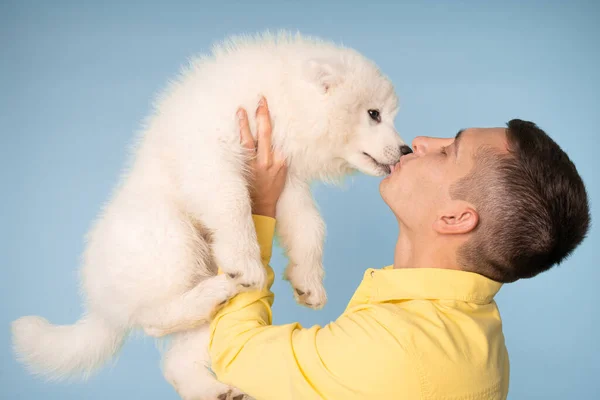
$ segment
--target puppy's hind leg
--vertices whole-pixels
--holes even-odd
[[[236,285],[224,275],[219,275],[204,280],[187,292],[173,298],[169,301],[152,307],[146,307],[138,311],[134,316],[136,325],[141,326],[149,336],[158,337],[192,328],[210,320],[215,311],[237,293]]]
[[[210,364],[208,353],[209,329],[207,324],[189,331],[178,333],[173,337],[169,348],[163,357],[163,373],[166,379],[176,390],[183,400],[245,400],[249,398],[238,390],[222,383],[217,380],[208,369]]]

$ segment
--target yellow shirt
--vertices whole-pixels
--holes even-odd
[[[269,265],[275,222],[271,217],[254,216],[263,262],[269,273],[268,288],[260,291],[241,293],[217,313],[211,325],[210,353],[213,370],[220,381],[235,386],[258,400],[367,399],[440,399],[454,400],[506,399],[509,385],[509,361],[503,335],[500,315],[493,298],[502,285],[475,273],[440,269],[368,269],[344,313],[334,322],[322,327],[303,328],[297,323],[272,327],[271,307],[274,297],[270,290],[274,275]]]

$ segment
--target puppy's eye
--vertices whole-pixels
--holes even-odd
[[[378,123],[382,122],[381,121],[381,116],[379,110],[371,109],[372,110],[368,110],[369,115],[371,119]]]

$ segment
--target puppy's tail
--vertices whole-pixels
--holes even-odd
[[[61,380],[74,377],[86,379],[98,368],[119,351],[126,333],[123,329],[112,325],[100,317],[90,313],[82,318],[73,325],[65,325],[61,326],[51,325],[46,319],[35,316],[28,316],[20,318],[12,323],[12,333],[13,347],[19,361],[23,363],[31,373],[42,376],[50,380]]]

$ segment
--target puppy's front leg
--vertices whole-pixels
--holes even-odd
[[[290,177],[279,200],[277,207],[277,230],[290,262],[285,272],[285,278],[290,282],[294,289],[296,300],[301,304],[317,309],[323,307],[327,299],[323,284],[324,272],[322,264],[323,245],[325,232],[325,226],[313,200],[309,185],[306,183]]]
[[[260,251],[252,218],[251,201],[243,171],[245,160],[238,154],[242,152],[224,149],[211,165],[207,163],[196,165],[197,160],[188,161],[187,168],[182,168],[182,190],[184,195],[185,209],[192,219],[199,221],[210,233],[212,251],[217,265],[230,277],[244,288],[257,289],[263,288],[266,280],[266,272],[261,262]]]

